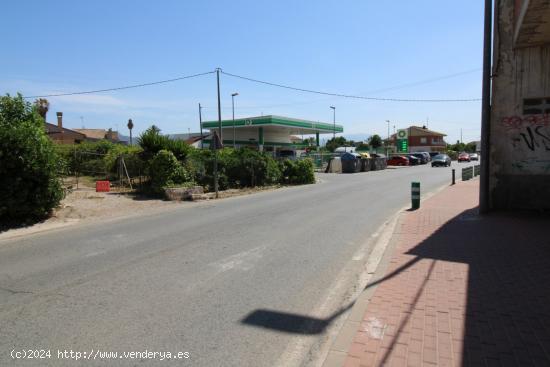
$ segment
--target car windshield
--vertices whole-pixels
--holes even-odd
[[[446,157],[445,155],[441,154],[437,155],[433,158],[436,159],[445,159]]]

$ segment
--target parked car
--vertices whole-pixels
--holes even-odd
[[[478,161],[479,159],[479,157],[477,153],[473,153],[469,154],[469,156],[470,160],[474,161]]]
[[[419,153],[411,153],[411,154],[419,159],[419,163],[422,164],[426,164],[428,163],[428,159],[426,157],[423,153],[417,152]]]
[[[460,153],[458,157],[458,162],[470,162],[470,155],[468,153],[462,152],[464,153]]]
[[[416,165],[420,164],[420,159],[412,154],[407,154],[403,156],[407,157],[409,160],[409,165]]]
[[[387,164],[389,165],[396,166],[408,166],[409,164],[409,160],[407,157],[400,155],[396,155],[391,157],[387,160]]]
[[[433,166],[431,167],[436,167],[445,166],[443,167],[451,166],[451,159],[448,155],[444,154],[440,154],[434,157],[433,157],[431,165]]]
[[[428,163],[429,162],[432,160],[432,157],[429,152],[418,152],[421,153],[426,157]]]

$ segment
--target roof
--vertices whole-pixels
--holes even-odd
[[[423,136],[427,135],[442,136],[448,136],[445,134],[441,133],[431,130],[428,129],[424,126],[421,127],[417,126],[410,126],[409,129],[409,135],[412,136]]]
[[[343,132],[343,126],[336,124],[305,120],[272,115],[271,115],[263,116],[241,118],[232,120],[222,120],[222,128],[245,127],[258,126],[268,126],[293,128],[299,130],[305,134],[310,133],[324,133]],[[202,123],[202,127],[205,128],[216,129],[219,125],[219,121],[207,121]]]
[[[50,123],[45,123],[45,130],[47,135],[61,133],[61,132],[79,135],[83,138],[82,139],[86,138],[86,135],[82,133],[75,130],[68,129],[63,127],[61,129],[58,125]]]
[[[437,136],[442,137],[447,136],[446,134],[427,129],[425,126],[420,127],[418,126],[412,126],[408,127],[403,130],[408,130],[409,134],[409,136]],[[393,133],[391,136],[392,139],[395,139],[397,134]]]
[[[107,139],[107,135],[110,131],[103,129],[74,129],[74,130],[83,134],[88,138],[93,139],[99,139],[97,140]],[[112,135],[113,133],[113,138],[118,139],[118,132],[114,131],[111,131]]]

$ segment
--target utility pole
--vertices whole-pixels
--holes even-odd
[[[218,110],[218,117],[219,137],[220,143],[223,147],[222,123],[221,114],[221,106],[220,83],[220,68],[216,68],[217,78],[217,88]],[[215,197],[217,198],[219,197],[218,178],[218,151],[217,153],[218,148],[214,138],[213,140],[214,144],[214,183]]]
[[[463,142],[462,127],[460,130],[460,143],[464,143]]]
[[[204,148],[203,143],[203,138],[202,121],[202,108],[200,103],[198,104],[199,108],[199,123],[200,127],[201,145],[201,149],[203,149]]]

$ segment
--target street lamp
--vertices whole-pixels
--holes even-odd
[[[232,100],[232,109],[233,127],[233,147],[235,150],[236,146],[236,138],[235,119],[235,112],[234,101],[234,97],[239,95],[240,94],[236,92],[231,94]]]
[[[389,150],[388,146],[390,139],[390,121],[388,120],[386,120],[387,124],[387,133],[386,150],[386,158],[388,155]]]
[[[335,133],[336,129],[335,124],[335,113],[336,107],[334,106],[330,106],[330,107],[333,111],[333,139],[335,142]]]

